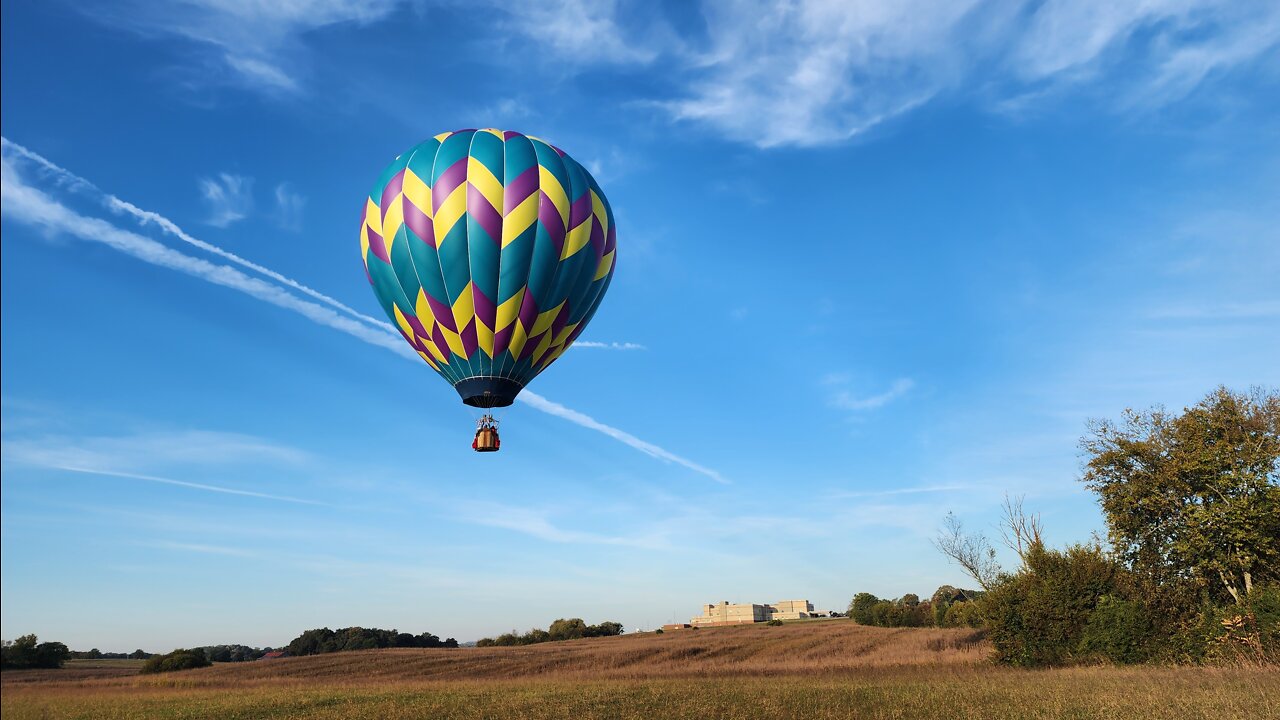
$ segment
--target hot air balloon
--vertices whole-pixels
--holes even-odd
[[[466,130],[439,134],[401,154],[387,167],[369,195],[363,213],[359,239],[367,276],[384,311],[419,357],[457,390],[464,404],[483,410],[473,446],[479,452],[497,451],[500,442],[491,409],[510,406],[519,392],[563,353],[583,331],[600,305],[614,273],[616,249],[614,218],[607,199],[590,173],[562,150],[538,138],[496,129]]]

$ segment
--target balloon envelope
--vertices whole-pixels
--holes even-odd
[[[378,300],[403,337],[426,362],[457,389],[465,403],[479,407],[509,406],[518,392],[568,348],[587,325],[601,301],[613,276],[616,240],[613,216],[607,200],[590,173],[559,149],[543,141],[514,132],[486,129],[443,133],[403,153],[387,167],[366,201],[360,232],[361,249],[368,277]]]

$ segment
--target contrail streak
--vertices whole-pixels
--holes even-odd
[[[54,163],[26,148],[5,138],[0,138],[0,142],[5,150],[31,160],[56,177],[71,189],[93,195],[112,211],[131,215],[143,225],[154,224],[168,234],[205,251],[223,258],[294,289],[362,321],[381,328],[390,328],[385,321],[364,314],[331,297],[302,284],[282,274],[258,264],[190,235],[169,219],[157,213],[140,208],[98,188],[89,181]]]
[[[329,506],[325,503],[304,499],[270,494],[191,482],[162,477],[117,471],[72,466],[50,465],[51,469],[87,474],[131,479],[220,493],[308,505]]]

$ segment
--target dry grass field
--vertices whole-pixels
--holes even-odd
[[[1193,718],[1280,718],[1280,671],[1257,669],[1095,667],[1026,672],[987,664],[988,648],[972,630],[878,629],[834,621],[772,626],[751,626],[551,643],[529,647],[446,650],[383,650],[228,665],[157,676],[86,677],[87,669],[3,673],[3,717],[7,720],[30,718],[642,718],[1044,718],[1131,718],[1145,720]]]

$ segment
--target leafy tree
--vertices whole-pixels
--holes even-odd
[[[60,642],[49,642],[39,643],[37,635],[29,634],[19,637],[11,642],[5,642],[0,653],[0,667],[15,669],[30,668],[61,668],[65,661],[72,654],[66,645]]]
[[[70,654],[69,648],[61,642],[45,642],[36,646],[34,667],[43,668],[61,668]]]
[[[551,640],[561,640],[576,639],[584,637],[587,626],[583,620],[579,618],[571,618],[569,619],[558,619],[551,624],[548,630]]]
[[[1280,394],[1258,390],[1237,394],[1222,386],[1178,416],[1157,408],[1144,412],[1126,411],[1121,422],[1095,421],[1081,446],[1089,458],[1084,482],[1099,495],[1111,542],[1125,562],[1154,586],[1186,584],[1242,606],[1255,584],[1280,581]]]
[[[938,625],[942,627],[960,627],[979,628],[984,626],[982,607],[980,601],[971,600],[969,601],[958,601],[946,606],[942,621]]]
[[[12,641],[6,641],[3,646],[2,665],[6,668],[26,668],[31,667],[35,660],[38,638],[33,633],[16,638]]]
[[[596,625],[588,626],[584,632],[584,637],[605,637],[622,635],[623,629],[623,624],[610,621],[606,621]]]
[[[882,600],[869,593],[858,593],[850,603],[848,616],[859,624],[886,627],[916,627],[930,624],[933,611],[930,602],[920,602],[918,595],[909,593],[897,600]]]
[[[850,604],[848,610],[848,615],[855,623],[868,625],[872,624],[871,608],[881,601],[871,593],[862,592],[855,595]]]
[[[147,659],[151,657],[151,653],[149,653],[141,649],[137,649],[128,655],[128,659]]]
[[[548,630],[532,629],[521,635],[517,635],[514,631],[500,635],[495,638],[483,638],[476,643],[477,647],[528,645],[551,641],[575,639],[586,637],[603,637],[620,635],[623,630],[623,624],[611,621],[589,626],[580,618],[562,619],[552,623]],[[456,647],[456,641],[448,639],[445,647]]]
[[[139,672],[143,674],[150,674],[164,672],[168,672],[207,667],[213,664],[201,649],[177,649],[167,654],[154,656],[147,660]]]

